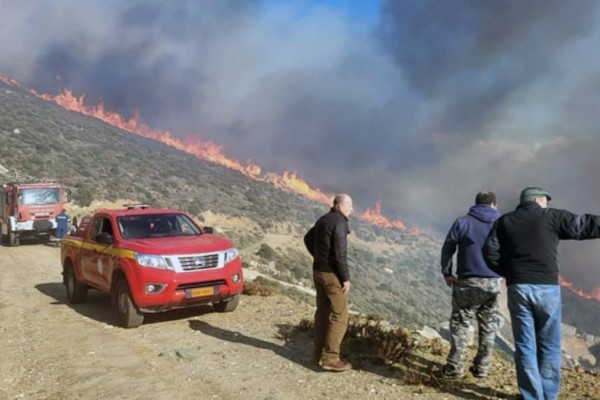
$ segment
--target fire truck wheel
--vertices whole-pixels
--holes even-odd
[[[228,302],[213,303],[213,308],[218,312],[230,312],[234,311],[237,307],[239,303],[239,294],[234,296],[231,300],[227,301]]]
[[[116,284],[114,290],[116,290],[115,297],[116,300],[115,305],[115,309],[116,315],[119,325],[125,328],[134,328],[139,326],[143,323],[144,315],[133,302],[128,284],[125,278],[120,278]]]
[[[87,298],[87,287],[78,281],[73,268],[69,263],[65,268],[66,284],[67,297],[70,303],[74,304],[78,303],[85,302]]]

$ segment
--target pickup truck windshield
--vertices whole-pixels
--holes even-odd
[[[186,216],[182,214],[146,214],[142,215],[132,215],[122,216],[117,218],[118,225],[121,235],[125,239],[138,239],[164,237],[196,235],[201,233],[200,229]]]

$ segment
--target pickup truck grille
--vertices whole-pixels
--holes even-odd
[[[183,290],[202,287],[219,286],[225,285],[227,284],[225,280],[218,280],[214,281],[202,282],[197,283],[181,284],[176,287],[176,290]]]
[[[219,264],[219,253],[211,254],[188,256],[183,256],[178,258],[179,263],[183,271],[188,271],[204,269],[216,268]]]

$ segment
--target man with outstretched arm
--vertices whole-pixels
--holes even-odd
[[[524,400],[554,400],[558,398],[561,374],[561,300],[559,280],[558,251],[559,240],[580,240],[600,238],[600,216],[585,214],[578,215],[566,210],[547,208],[551,197],[548,192],[538,187],[528,187],[521,192],[520,203],[515,210],[500,217],[492,229],[484,247],[484,256],[490,268],[506,278],[508,303],[511,318],[515,349],[514,357],[519,389]]]

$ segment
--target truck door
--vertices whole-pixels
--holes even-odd
[[[96,241],[96,235],[100,233],[108,233],[114,236],[110,219],[105,216],[95,216],[92,222],[87,243],[82,250],[82,270],[85,280],[91,283],[96,287],[107,290],[110,288],[110,280],[112,276],[114,257],[112,253],[113,248],[112,244],[103,244]]]

